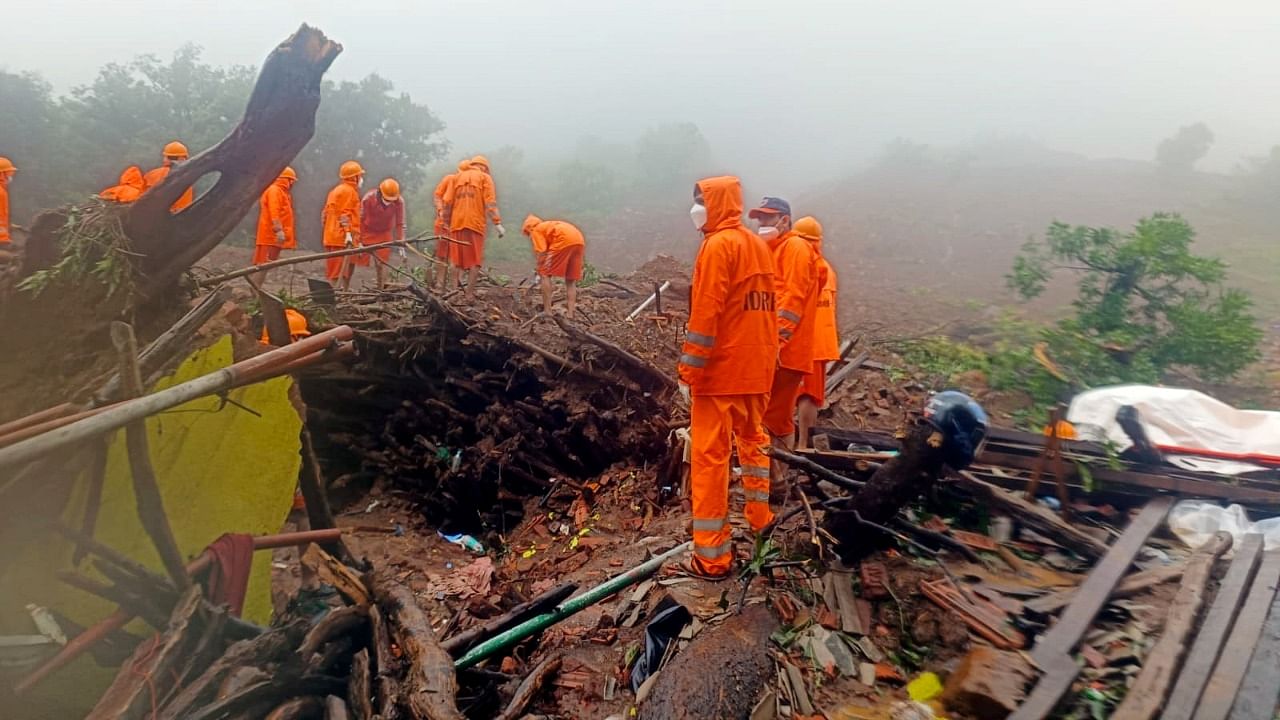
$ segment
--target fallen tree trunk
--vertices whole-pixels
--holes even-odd
[[[436,639],[429,619],[416,602],[411,591],[406,587],[382,575],[374,574],[371,584],[377,600],[386,612],[392,631],[409,663],[403,695],[406,706],[415,720],[463,720],[464,716],[456,707],[457,683],[451,656],[441,648]]]

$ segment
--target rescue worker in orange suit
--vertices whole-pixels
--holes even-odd
[[[8,192],[8,185],[18,170],[9,158],[0,155],[0,260],[7,261],[11,256],[12,239],[11,237],[10,208]]]
[[[97,194],[100,199],[123,204],[135,202],[147,188],[143,174],[140,168],[135,165],[131,165],[122,172],[116,185],[104,189]]]
[[[521,231],[531,239],[537,265],[537,272],[541,279],[544,312],[551,313],[553,289],[551,277],[563,278],[566,285],[566,313],[572,319],[576,309],[577,283],[582,279],[585,248],[585,238],[577,227],[565,221],[555,220],[543,220],[532,214],[525,219]]]
[[[482,154],[471,159],[471,167],[458,173],[451,187],[446,189],[443,199],[446,223],[451,230],[453,239],[450,252],[450,264],[460,271],[467,270],[468,276],[464,297],[469,301],[474,300],[480,267],[483,263],[486,221],[492,221],[500,239],[506,235],[497,204],[496,191],[490,172],[488,160]]]
[[[292,308],[285,308],[285,314],[289,329],[291,343],[311,335],[306,319],[300,312]],[[260,339],[260,344],[265,345],[270,345],[269,334],[265,324]]]
[[[362,244],[366,246],[378,245],[405,238],[405,207],[398,182],[391,178],[386,178],[375,189],[368,192],[361,201],[361,215]],[[377,286],[381,290],[385,285],[385,268],[390,256],[390,247],[380,247],[373,251],[377,259],[375,270]],[[369,255],[361,254],[352,257],[360,258],[359,265],[367,265],[370,260]],[[402,259],[406,253],[402,245],[399,250]]]
[[[296,248],[295,223],[291,192],[291,188],[297,179],[296,171],[287,166],[259,198],[259,214],[255,243],[254,265],[261,265],[279,259],[281,250]],[[254,284],[260,289],[266,281],[268,270],[261,270],[253,275]]]
[[[840,355],[836,313],[837,281],[836,274],[822,254],[823,232],[822,226],[815,218],[807,216],[796,221],[794,227],[796,232],[813,246],[818,255],[818,274],[820,287],[816,309],[816,320],[814,346],[814,360],[811,371],[803,376],[800,388],[797,411],[799,447],[810,447],[811,432],[816,423],[819,409],[825,406],[826,367],[828,363],[838,360]]]
[[[163,161],[162,165],[147,172],[143,179],[145,189],[148,190],[160,184],[167,176],[173,167],[185,163],[189,156],[187,147],[182,142],[174,141],[167,144],[163,150]],[[176,213],[191,205],[194,197],[194,191],[192,187],[188,187],[170,207],[171,213]]]
[[[445,221],[444,195],[453,184],[459,173],[468,169],[472,162],[466,158],[458,163],[457,172],[445,175],[434,189],[433,196],[436,214],[434,228],[434,233],[438,238],[434,256],[437,262],[432,264],[431,277],[431,284],[443,292],[448,284],[450,249],[452,244],[448,239],[451,233]],[[461,279],[460,272],[457,281],[460,286]]]
[[[692,522],[693,554],[684,569],[691,574],[715,580],[730,577],[733,558],[728,511],[731,448],[736,445],[745,497],[744,516],[753,530],[760,531],[774,519],[769,506],[769,460],[764,451],[769,440],[761,424],[776,366],[777,346],[777,321],[775,309],[774,263],[766,244],[742,224],[741,182],[734,176],[708,178],[696,183],[691,219],[704,238],[693,271],[690,312],[678,371],[680,392],[690,405]]]
[[[340,168],[340,182],[329,192],[322,213],[322,243],[325,251],[330,252],[359,245],[361,236],[361,201],[358,188],[363,184],[364,170],[356,161],[346,161]],[[348,290],[355,266],[348,261],[353,255],[326,258],[326,277],[332,283],[338,283],[343,291]]]
[[[760,207],[751,209],[749,216],[760,223],[759,233],[769,246],[774,261],[779,350],[777,354],[777,371],[774,376],[763,424],[777,448],[794,448],[794,416],[801,379],[812,369],[814,333],[819,286],[817,254],[812,245],[792,229],[790,204],[781,198],[765,197]],[[784,500],[787,490],[782,481],[782,466],[777,462],[771,464],[774,496],[776,500]]]

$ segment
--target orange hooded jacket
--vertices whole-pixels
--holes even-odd
[[[818,361],[834,361],[840,359],[839,337],[836,317],[837,285],[836,273],[825,258],[820,255],[819,260],[820,275],[822,282],[817,304],[814,350],[814,359]]]
[[[163,165],[147,172],[143,178],[145,189],[148,190],[160,184],[167,176],[172,168],[171,164],[167,159]],[[193,201],[194,192],[192,187],[188,187],[184,193],[171,205],[170,211],[175,213],[191,205]]]
[[[530,236],[534,252],[539,255],[548,252],[556,253],[573,246],[585,246],[585,239],[581,231],[575,226],[565,221],[555,220],[541,220],[531,215],[522,230]]]
[[[471,163],[468,159],[458,162],[457,172],[451,173],[444,176],[439,182],[435,188],[433,194],[434,205],[436,212],[437,234],[444,229],[445,206],[444,202],[444,198],[447,191],[454,183],[459,173],[471,167]]]
[[[7,186],[10,177],[5,173],[0,173],[0,245],[6,245],[11,244],[9,200]]]
[[[260,210],[255,244],[261,246],[278,246],[284,249],[294,249],[296,245],[294,214],[290,189],[292,181],[287,178],[277,178],[261,195],[259,205]],[[276,227],[284,231],[284,242],[280,243],[276,235]]]
[[[361,201],[357,187],[357,182],[355,178],[340,181],[328,194],[322,213],[322,245],[327,248],[341,248],[345,246],[345,233],[350,232],[356,245],[360,244],[361,219],[360,214]]]
[[[107,188],[97,193],[100,198],[108,201],[126,204],[136,201],[147,188],[146,182],[140,168],[135,165],[126,168],[121,174],[118,184]]]
[[[775,282],[777,297],[778,334],[780,347],[778,361],[781,367],[804,373],[811,372],[814,359],[814,341],[816,322],[816,309],[820,286],[818,254],[811,243],[792,230],[771,241],[769,245],[775,265]]]
[[[690,314],[678,372],[681,381],[689,385],[692,395],[701,396],[769,393],[777,360],[777,321],[775,313],[774,265],[765,242],[744,227],[741,218],[743,210],[740,181],[733,175],[705,179],[698,182],[708,217],[703,227],[704,239],[695,262],[692,281]]]
[[[443,201],[446,224],[452,230],[466,229],[484,234],[486,227],[486,214],[495,225],[501,223],[501,218],[498,210],[494,183],[488,172],[473,164],[471,167],[458,173],[455,177],[452,185],[446,188],[443,197]]]

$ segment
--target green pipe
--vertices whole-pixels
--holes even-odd
[[[686,542],[671,549],[564,602],[548,612],[534,617],[474,647],[454,663],[456,671],[475,665],[489,657],[605,599],[655,572],[664,562],[688,550],[692,543]]]

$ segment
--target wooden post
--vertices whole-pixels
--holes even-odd
[[[164,507],[162,497],[150,458],[145,418],[139,418],[126,425],[126,443],[131,469],[137,510],[144,529],[151,539],[174,586],[183,590],[191,585],[191,580],[186,573],[184,560],[172,532]],[[140,397],[143,393],[141,376],[137,361],[137,346],[132,327],[125,323],[116,321],[111,324],[111,337],[120,358],[120,375],[124,392],[128,397]]]

